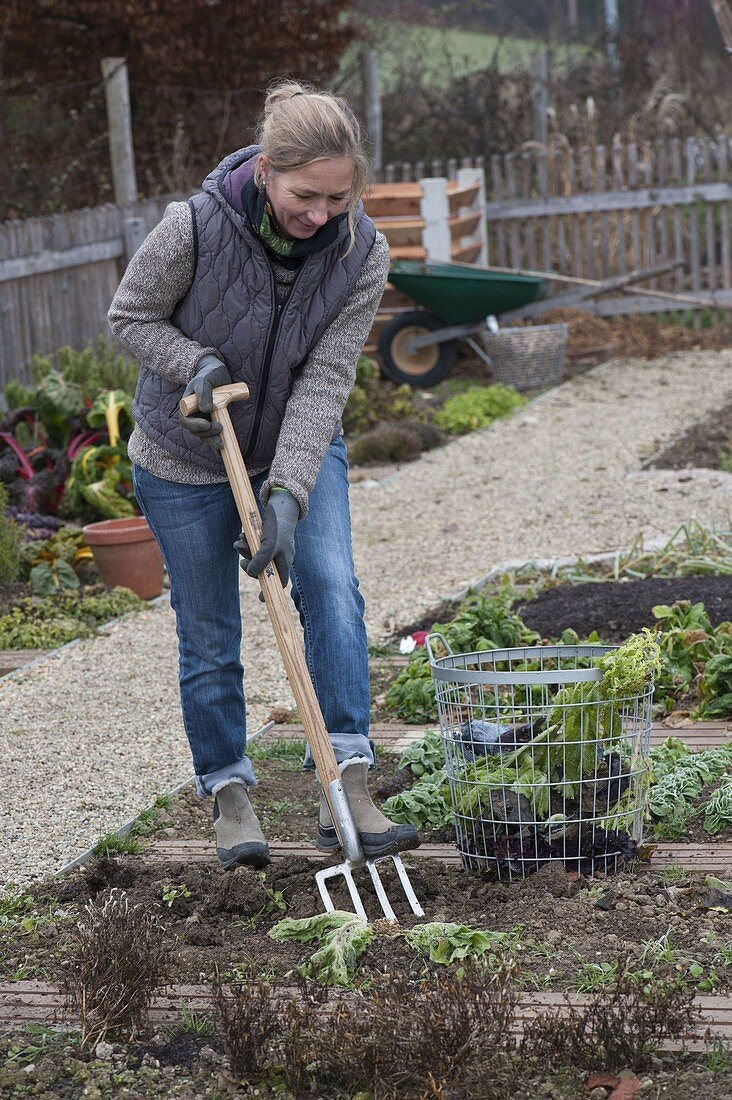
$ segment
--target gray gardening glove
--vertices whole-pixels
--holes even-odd
[[[222,425],[209,419],[213,408],[213,389],[231,383],[232,379],[228,369],[218,357],[212,354],[207,354],[199,361],[197,372],[185,388],[183,396],[195,394],[198,400],[198,412],[191,417],[179,412],[179,419],[182,426],[220,451],[223,443],[219,437],[222,431]]]
[[[283,587],[287,585],[294,554],[294,542],[295,528],[299,518],[300,510],[298,502],[289,491],[279,487],[272,487],[266,508],[263,523],[260,550],[252,557],[243,531],[233,547],[242,555],[241,566],[250,577],[258,577],[270,562],[274,561]],[[264,597],[260,592],[260,601]]]

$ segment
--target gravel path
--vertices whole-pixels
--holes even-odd
[[[351,489],[355,558],[366,602],[372,641],[416,619],[505,560],[609,551],[630,543],[640,529],[648,539],[672,532],[679,523],[694,516],[708,524],[730,523],[732,476],[714,472],[642,470],[642,462],[691,423],[732,398],[732,351],[679,353],[652,362],[618,359],[539,397],[513,418],[461,439],[406,466],[382,482],[362,480]],[[191,773],[180,716],[176,682],[176,640],[172,611],[158,606],[109,626],[103,636],[76,644],[0,682],[0,721],[5,791],[0,842],[0,881],[25,881],[55,870]],[[242,584],[245,668],[250,730],[261,726],[274,706],[293,705],[256,585]]]

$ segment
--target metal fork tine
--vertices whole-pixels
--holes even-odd
[[[333,912],[335,908],[326,885],[326,879],[342,875],[346,882],[355,911],[359,917],[368,921],[368,917],[352,874],[353,865],[350,860],[338,865],[322,869],[315,874],[316,882],[323,903],[327,912]],[[368,870],[385,919],[399,923],[391,905],[376,865],[377,861],[366,860],[365,865]],[[399,855],[383,856],[392,859],[406,897],[414,914],[420,917],[425,915],[412,886],[405,868]]]
[[[333,912],[335,908],[325,883],[326,879],[341,875],[345,878],[354,908],[358,916],[365,920],[368,920],[358,889],[352,876],[351,868],[348,862],[318,871],[315,876],[319,892],[327,912]]]
[[[398,921],[392,908],[380,877],[378,869],[373,861],[366,861],[366,866],[370,875],[385,918],[390,921]]]
[[[421,917],[425,915],[424,911],[417,898],[408,876],[405,868],[399,855],[395,854],[392,857],[397,873],[408,901],[413,912],[416,916]]]

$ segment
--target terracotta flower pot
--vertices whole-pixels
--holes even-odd
[[[95,563],[103,581],[108,587],[123,586],[129,588],[143,599],[152,599],[161,594],[163,586],[163,558],[154,536],[144,516],[135,516],[107,520],[89,524],[83,527],[84,539],[92,551]]]

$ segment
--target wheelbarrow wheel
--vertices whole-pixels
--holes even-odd
[[[449,375],[456,355],[456,341],[451,340],[409,351],[409,340],[446,327],[435,315],[425,310],[414,310],[397,316],[384,329],[379,337],[378,349],[387,376],[396,382],[421,387],[432,387]]]

